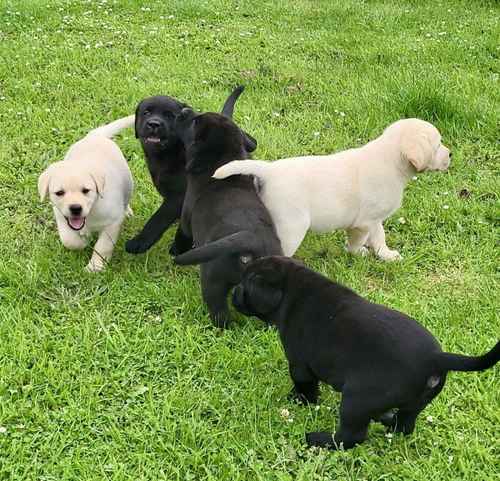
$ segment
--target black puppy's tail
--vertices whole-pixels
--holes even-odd
[[[175,263],[181,265],[190,265],[199,264],[211,261],[221,256],[250,253],[256,249],[257,245],[257,240],[255,234],[249,231],[241,231],[222,238],[193,249],[174,258]]]
[[[487,353],[481,356],[470,356],[455,354],[454,353],[440,352],[437,356],[435,360],[440,370],[447,371],[481,371],[494,366],[500,359],[500,341],[498,341],[496,345]]]
[[[232,119],[234,111],[234,107],[237,100],[243,91],[245,86],[239,86],[233,90],[233,91],[227,99],[224,104],[221,113],[226,117]]]

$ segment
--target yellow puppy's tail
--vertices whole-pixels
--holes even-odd
[[[271,163],[259,160],[236,160],[224,165],[216,170],[212,178],[223,179],[233,175],[252,175],[258,178],[265,175],[265,171],[271,167]]]
[[[135,115],[131,115],[126,117],[118,119],[110,123],[99,127],[90,131],[86,136],[99,136],[108,138],[112,138],[122,130],[129,127],[133,126],[135,122]]]

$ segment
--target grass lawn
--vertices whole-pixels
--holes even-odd
[[[224,334],[213,329],[201,300],[197,268],[176,268],[167,253],[173,229],[146,255],[132,256],[124,252],[124,242],[140,229],[161,200],[150,182],[140,146],[129,130],[118,139],[136,179],[132,219],[128,219],[108,271],[95,276],[83,272],[91,252],[67,252],[59,242],[49,203],[39,203],[36,186],[38,174],[50,163],[61,159],[68,146],[94,127],[133,112],[138,100],[156,93],[170,94],[202,110],[217,110],[231,89],[242,82],[247,88],[236,108],[236,120],[260,141],[254,158],[273,159],[298,154],[323,153],[363,144],[396,119],[414,115],[435,122],[454,154],[449,172],[424,174],[408,185],[402,209],[387,222],[388,245],[401,251],[404,261],[386,264],[372,257],[355,259],[344,251],[344,234],[308,235],[297,255],[313,268],[348,285],[370,299],[401,310],[417,318],[435,334],[446,350],[472,354],[489,350],[499,337],[499,281],[498,272],[500,61],[500,9],[496,1],[216,0],[0,0],[0,480],[260,480],[264,481],[363,480],[500,480],[500,369],[479,373],[452,373],[442,394],[421,414],[414,435],[388,437],[380,424],[372,424],[367,442],[348,452],[311,451],[304,448],[304,432],[336,428],[340,396],[323,387],[320,408],[295,406],[285,399],[290,387],[286,362],[276,332],[242,316]]]

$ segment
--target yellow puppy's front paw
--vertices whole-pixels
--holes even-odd
[[[386,249],[379,252],[378,255],[379,258],[385,261],[397,261],[402,260],[402,257],[399,252],[395,250]]]
[[[86,271],[90,273],[94,273],[102,271],[105,267],[105,263],[100,259],[96,260],[91,260],[87,265],[85,269]]]

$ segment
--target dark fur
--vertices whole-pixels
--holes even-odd
[[[365,300],[349,289],[334,282],[291,259],[283,257],[271,257],[258,260],[248,265],[241,282],[234,290],[233,303],[238,310],[248,315],[254,315],[277,326],[289,364],[289,369],[294,385],[293,396],[302,402],[317,403],[319,380],[342,392],[340,411],[340,424],[334,436],[328,432],[313,432],[306,435],[307,443],[311,446],[348,449],[365,440],[370,420],[378,420],[397,432],[408,434],[413,432],[417,416],[442,389],[449,371],[480,371],[493,366],[500,360],[500,342],[490,351],[482,356],[472,357],[442,352],[440,345],[428,330],[405,314]]]
[[[147,98],[140,102],[136,110],[135,134],[141,143],[152,180],[157,190],[163,198],[162,204],[145,225],[140,233],[126,242],[125,248],[127,252],[135,254],[145,252],[157,242],[172,223],[180,218],[187,186],[187,182],[185,169],[186,157],[184,146],[174,127],[175,118],[187,105],[171,97],[165,96],[155,96]],[[226,101],[223,107],[223,114],[232,116],[235,102],[243,90],[241,86],[233,91]],[[151,142],[147,140],[153,137],[159,138],[160,142]]]
[[[250,259],[266,255],[281,254],[281,246],[268,212],[256,193],[252,179],[248,176],[235,176],[221,181],[211,178],[216,169],[232,160],[248,158],[255,140],[239,129],[233,121],[219,114],[211,113],[198,115],[187,109],[178,119],[179,128],[182,133],[186,147],[187,159],[188,187],[183,209],[180,228],[176,234],[175,249],[180,255],[190,249],[194,241],[196,248],[175,258],[177,264],[201,264],[201,274],[202,294],[215,325],[219,327],[226,327],[230,321],[227,296],[231,288],[240,281],[245,265]]]

